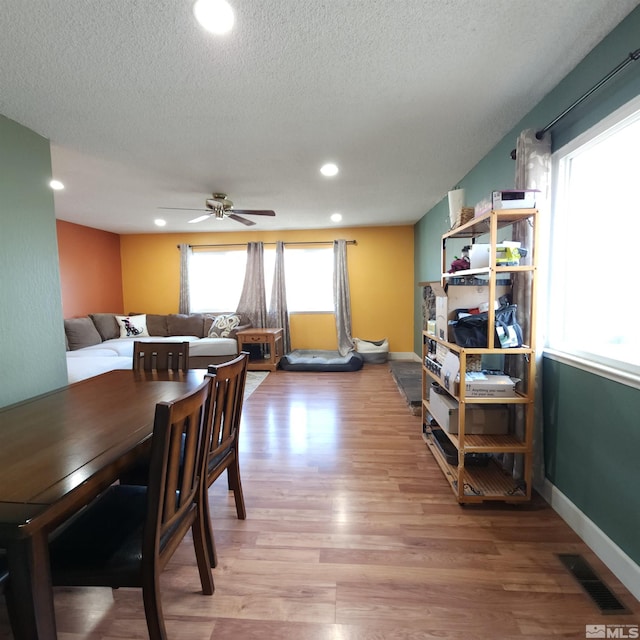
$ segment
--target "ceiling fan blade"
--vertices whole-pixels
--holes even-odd
[[[235,213],[231,213],[226,216],[227,217],[243,224],[247,226],[252,226],[256,224],[254,221],[248,219],[238,215]]]
[[[168,210],[189,211],[203,212],[207,212],[211,213],[211,209],[204,209],[200,208],[198,209],[188,208],[166,207],[156,207],[159,209]]]
[[[211,214],[205,214],[188,221],[188,223],[197,223],[206,220],[211,217]]]
[[[274,211],[270,210],[243,210],[234,208],[230,211],[235,214],[250,215],[275,216],[276,215]]]

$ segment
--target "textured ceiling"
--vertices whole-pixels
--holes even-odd
[[[343,214],[343,226],[414,223],[435,204],[639,2],[635,0],[323,0],[230,0],[237,16],[234,32],[222,38],[203,31],[193,19],[191,0],[0,0],[0,113],[51,139],[54,175],[67,186],[55,195],[57,218],[119,233],[158,232],[152,221],[161,215],[169,222],[163,231],[236,231],[246,229],[234,221],[210,219],[196,226],[185,224],[194,213],[161,211],[158,207],[203,207],[205,198],[214,191],[227,193],[239,209],[275,209],[276,218],[255,218],[258,230],[336,227],[328,218],[335,210]],[[317,170],[325,161],[335,161],[342,170],[333,180],[322,177]]]

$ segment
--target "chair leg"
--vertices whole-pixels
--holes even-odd
[[[203,529],[207,550],[208,557],[211,567],[215,568],[218,563],[211,517],[208,498],[208,490],[205,489],[202,501],[202,511]]]
[[[237,517],[242,520],[246,519],[246,510],[245,506],[240,475],[239,461],[236,457],[232,464],[228,468],[228,476],[229,488],[233,491],[236,507]]]
[[[202,589],[204,595],[213,595],[215,590],[215,586],[211,570],[211,562],[209,556],[208,549],[207,532],[208,526],[203,517],[204,513],[203,509],[199,507],[197,516],[192,526],[192,532],[194,548],[199,572]]]
[[[150,640],[168,640],[163,617],[160,596],[159,580],[157,574],[154,579],[143,579],[143,599],[146,619]]]

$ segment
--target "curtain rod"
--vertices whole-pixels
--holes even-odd
[[[223,243],[221,244],[213,244],[191,245],[187,245],[191,248],[210,248],[233,247],[246,247],[248,243],[229,243],[227,244]],[[294,241],[290,242],[284,242],[284,245],[320,245],[333,244],[333,241],[305,241],[297,242]],[[357,240],[347,240],[345,244],[352,245],[357,245]],[[276,242],[264,242],[263,245],[276,245]],[[178,249],[181,245],[177,245]]]
[[[539,140],[562,119],[569,113],[614,76],[631,62],[636,61],[640,59],[640,48],[628,54],[625,59],[590,89],[544,127],[536,132],[535,136]],[[511,150],[511,159],[516,160],[516,149]]]

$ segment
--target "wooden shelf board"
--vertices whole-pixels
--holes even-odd
[[[486,467],[465,467],[463,472],[464,482],[464,491],[462,495],[458,488],[458,467],[447,462],[437,446],[427,435],[423,433],[423,438],[450,485],[459,503],[469,503],[489,501],[497,501],[518,503],[530,501],[530,493],[520,487],[509,474],[503,471],[496,463],[492,462]]]
[[[469,238],[489,233],[489,226],[491,218],[495,216],[497,219],[497,225],[498,229],[508,226],[518,221],[532,217],[536,215],[538,209],[512,209],[510,210],[498,210],[490,211],[458,227],[451,230],[443,235],[443,239],[450,238]]]

